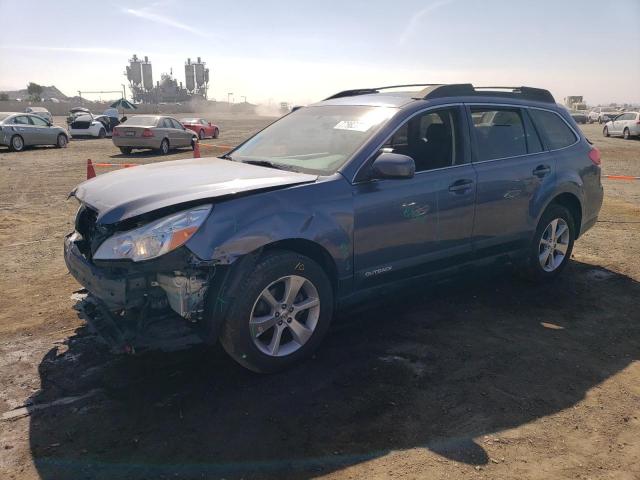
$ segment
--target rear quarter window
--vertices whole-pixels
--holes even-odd
[[[530,109],[529,112],[535,123],[537,129],[542,136],[546,147],[550,150],[557,150],[574,144],[578,139],[576,135],[563,119],[556,113],[549,111],[534,109]]]

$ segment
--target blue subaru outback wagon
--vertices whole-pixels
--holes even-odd
[[[506,259],[538,281],[558,276],[569,260],[574,240],[595,224],[603,198],[599,152],[586,139],[565,109],[557,105],[549,91],[535,88],[476,88],[470,84],[410,85],[344,91],[284,116],[222,157],[156,163],[100,176],[78,185],[71,194],[80,202],[73,232],[65,238],[65,259],[69,270],[88,291],[86,318],[115,351],[129,351],[172,341],[220,341],[228,354],[253,371],[272,372],[293,365],[317,349],[337,308],[358,301],[397,283],[433,275],[440,277],[466,266]]]

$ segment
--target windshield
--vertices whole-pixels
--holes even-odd
[[[397,112],[396,108],[365,106],[353,106],[320,106],[304,107],[284,117],[260,132],[230,154],[234,160],[245,161],[258,160],[270,162],[277,165],[321,174],[332,174],[339,168],[354,154],[357,149],[377,131],[378,127]]]
[[[128,126],[155,126],[157,121],[157,117],[153,116],[133,116],[135,117],[128,118],[124,124]]]

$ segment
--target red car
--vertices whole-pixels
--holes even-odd
[[[184,125],[184,127],[193,131],[197,133],[200,140],[204,139],[208,137],[214,138],[218,138],[219,134],[219,130],[218,126],[206,121],[201,118],[184,118],[179,121]]]

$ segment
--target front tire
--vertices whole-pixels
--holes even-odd
[[[103,128],[102,127],[99,131],[98,136],[99,139],[104,139],[106,136],[106,130]]]
[[[25,146],[23,138],[19,135],[15,135],[11,138],[10,143],[10,150],[15,152],[19,152],[24,150]]]
[[[311,355],[315,350],[328,330],[333,313],[333,289],[325,272],[314,260],[296,253],[285,251],[273,251],[262,256],[251,271],[238,284],[236,292],[230,292],[234,299],[224,320],[220,338],[223,347],[231,357],[246,368],[259,373],[270,373],[292,367]]]
[[[610,135],[608,129],[608,128],[606,125],[603,130],[603,136],[605,137],[609,137]]]
[[[544,281],[557,277],[566,266],[571,255],[576,234],[576,228],[574,218],[568,209],[561,205],[551,203],[540,219],[531,244],[527,267],[527,276],[534,281]]]
[[[219,130],[216,128],[214,131],[212,138],[215,139],[217,139],[219,136]]]
[[[205,133],[203,129],[200,129],[199,134],[198,132],[198,137],[200,140],[204,140],[205,138]]]
[[[56,147],[59,148],[66,148],[68,144],[68,140],[65,134],[59,134],[57,138]]]

